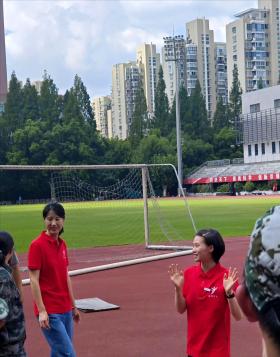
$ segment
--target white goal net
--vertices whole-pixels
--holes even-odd
[[[38,235],[38,227],[41,223],[41,212],[45,203],[49,201],[57,201],[63,204],[66,211],[65,232],[64,236],[76,262],[83,262],[90,265],[110,263],[124,260],[137,259],[143,256],[159,254],[154,252],[148,252],[147,248],[174,250],[191,250],[190,243],[196,229],[189,204],[180,186],[181,197],[177,197],[178,187],[177,173],[172,165],[110,165],[96,166],[84,165],[82,166],[0,166],[0,174],[7,186],[13,181],[17,182],[17,190],[9,201],[9,195],[4,195],[4,187],[0,191],[0,228],[11,231],[15,237],[19,237],[22,243],[22,250],[26,250],[27,245]],[[28,229],[28,221],[32,226]],[[36,197],[32,197],[36,191]],[[9,219],[13,215],[14,219]]]

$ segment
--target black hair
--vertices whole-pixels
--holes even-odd
[[[212,244],[213,248],[212,257],[215,262],[218,263],[225,251],[225,245],[222,237],[219,232],[213,229],[201,229],[203,230],[199,230],[196,234],[196,236],[199,236],[203,238],[207,246],[211,246]]]
[[[44,219],[46,218],[48,214],[51,210],[54,211],[57,216],[63,219],[65,219],[65,212],[64,208],[60,203],[56,202],[49,202],[44,208],[42,214]],[[62,234],[64,231],[63,227],[58,234]]]
[[[0,265],[3,265],[5,261],[5,257],[11,252],[14,246],[14,241],[12,237],[9,233],[4,231],[0,231]]]
[[[65,212],[64,208],[60,203],[56,202],[49,202],[44,208],[42,214],[44,219],[46,218],[50,210],[54,211],[57,216],[61,218],[65,219]]]

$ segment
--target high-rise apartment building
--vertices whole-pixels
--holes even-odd
[[[186,42],[183,36],[179,35],[180,36],[166,37],[164,38],[165,44],[162,50],[162,62],[163,74],[166,86],[166,91],[168,98],[170,107],[172,105],[175,97],[177,85],[177,77],[178,81],[179,88],[182,86],[187,87],[187,72],[186,49]],[[178,69],[178,73],[176,75],[176,64]],[[176,52],[174,54],[174,47]]]
[[[270,41],[269,16],[269,10],[259,9],[250,9],[235,15],[237,19],[226,26],[228,67],[228,90],[230,90],[232,86],[234,65],[237,65],[240,83],[243,91],[244,92],[255,90],[260,86],[265,87],[270,86],[271,84]]]
[[[196,45],[197,71],[197,79],[199,80],[205,100],[208,113],[210,118],[213,117],[216,107],[216,90],[215,67],[215,58],[214,35],[213,30],[209,30],[209,20],[204,18],[202,19],[197,19],[186,23],[186,40],[188,45]],[[195,48],[191,47],[190,50]]]
[[[158,79],[158,75],[160,63],[160,54],[156,52],[156,44],[147,44],[145,43],[137,48],[136,59],[137,65],[140,71],[142,83],[144,89],[144,93],[146,98],[147,108],[149,114],[152,118],[154,112],[155,106],[155,93]]]
[[[192,91],[195,89],[196,83],[198,79],[198,73],[197,52],[197,45],[192,43],[188,43],[186,46],[186,59],[187,79],[187,87],[186,85],[188,95],[191,95]]]
[[[117,64],[113,66],[112,75],[112,124],[111,128],[113,137],[117,137],[120,139],[126,139],[128,136],[134,108],[135,97],[139,87],[139,83],[140,77],[139,68],[136,63],[137,62],[130,62]]]
[[[216,79],[216,93],[217,101],[220,97],[225,105],[228,101],[228,95],[227,74],[227,60],[226,43],[219,42],[215,42],[215,57]]]
[[[269,11],[267,24],[268,24],[269,41],[270,65],[270,85],[273,86],[279,84],[280,80],[280,33],[279,24],[280,24],[279,20],[280,0],[258,0],[258,9],[265,9]]]
[[[101,135],[107,138],[109,137],[109,132],[110,122],[108,125],[108,118],[110,121],[110,115],[112,114],[109,114],[109,119],[108,116],[108,112],[111,108],[111,97],[109,96],[100,96],[102,97],[98,97],[94,98],[92,103],[95,121],[96,121],[96,127],[98,131],[100,131]]]
[[[3,0],[0,0],[0,111],[1,113],[4,109],[4,103],[6,102],[7,92],[7,76],[6,61],[5,40],[4,21],[3,4]]]

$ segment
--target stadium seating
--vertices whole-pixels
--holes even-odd
[[[251,174],[263,174],[276,173],[280,173],[280,161],[268,162],[248,164],[231,164],[227,159],[227,164],[221,165],[221,161],[226,161],[224,160],[216,160],[216,167],[214,162],[210,161],[201,166],[195,171],[191,173],[188,177],[189,178],[193,179],[205,177],[233,176],[247,175]]]

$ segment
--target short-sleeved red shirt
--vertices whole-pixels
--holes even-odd
[[[30,245],[28,256],[28,268],[31,270],[40,270],[39,284],[41,291],[42,299],[48,313],[64,313],[69,311],[72,309],[72,305],[67,282],[68,266],[68,261],[67,248],[65,242],[60,238],[56,240],[49,236],[48,236],[44,230]],[[36,316],[39,313],[36,304],[34,304],[34,309]]]
[[[218,263],[211,269],[205,273],[199,265],[191,267],[185,270],[184,275],[184,279],[183,294],[186,300],[187,312],[187,323],[188,327],[187,336],[187,354],[193,357],[230,357],[230,312],[227,300],[223,286],[223,281],[224,273],[228,271]]]

